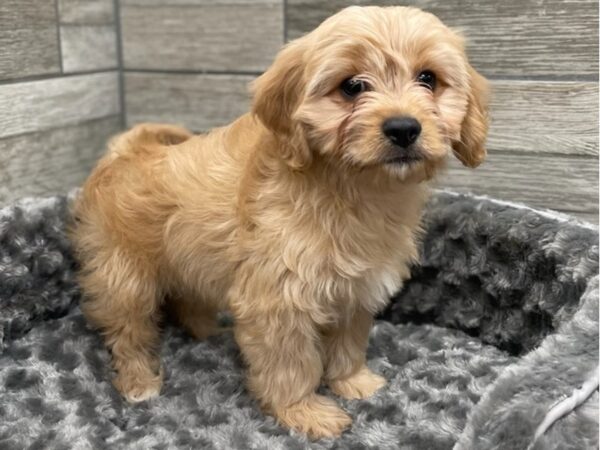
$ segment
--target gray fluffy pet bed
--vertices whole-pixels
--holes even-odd
[[[354,418],[353,427],[339,439],[310,442],[303,436],[279,427],[273,419],[262,414],[244,387],[244,368],[231,333],[199,342],[165,322],[162,355],[166,373],[161,397],[135,406],[127,405],[112,387],[108,353],[98,333],[88,328],[78,308],[79,292],[75,279],[75,265],[64,232],[69,213],[65,197],[24,201],[0,211],[0,449],[109,448],[169,449],[173,448],[258,449],[395,449],[586,449],[598,447],[598,393],[593,382],[598,367],[598,232],[595,227],[490,200],[439,192],[428,207],[421,267],[414,267],[413,276],[372,330],[368,356],[370,367],[387,378],[388,385],[367,401],[339,401]],[[550,409],[582,386],[589,387],[582,404],[550,425],[532,446],[534,435]]]

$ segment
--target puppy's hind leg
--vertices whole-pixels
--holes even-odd
[[[117,374],[112,383],[129,402],[139,402],[158,395],[162,384],[162,374],[157,353],[160,335],[157,322],[159,311],[159,291],[154,277],[142,261],[133,260],[115,250],[98,264],[102,252],[84,266],[80,280],[85,293],[82,309],[87,319],[102,331],[107,345],[112,352],[112,361]]]

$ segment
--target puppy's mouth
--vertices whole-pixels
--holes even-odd
[[[389,156],[384,160],[384,164],[397,165],[411,165],[416,164],[420,162],[424,159],[422,155],[412,152],[407,152],[405,153],[401,153]]]

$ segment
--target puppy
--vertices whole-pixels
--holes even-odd
[[[462,38],[430,14],[408,7],[350,7],[329,18],[316,30],[284,47],[268,70],[253,83],[253,110],[229,125],[199,136],[170,125],[142,124],[112,140],[108,151],[86,182],[75,209],[77,223],[72,235],[81,266],[84,315],[103,332],[117,374],[113,384],[132,403],[158,396],[163,378],[158,357],[160,312],[164,302],[193,336],[202,339],[218,331],[215,318],[217,311],[228,308],[234,317],[234,334],[247,366],[248,389],[280,423],[316,438],[339,435],[352,421],[333,400],[314,392],[323,380],[335,394],[348,399],[364,399],[386,384],[384,378],[371,372],[364,363],[367,341],[374,314],[381,310],[409,275],[409,264],[416,263],[420,216],[428,194],[427,183],[442,166],[451,152],[471,168],[484,160],[487,127],[487,83],[467,62]]]

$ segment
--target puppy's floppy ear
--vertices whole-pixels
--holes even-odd
[[[481,164],[486,156],[485,142],[489,126],[488,108],[489,96],[489,90],[488,81],[469,65],[470,85],[470,90],[468,96],[468,104],[466,114],[461,126],[460,141],[453,142],[453,150],[455,155],[465,166],[474,168]]]
[[[253,95],[252,111],[266,127],[276,134],[283,148],[285,158],[289,165],[295,168],[301,168],[308,165],[311,160],[311,154],[307,144],[301,124],[294,119],[294,114],[303,98],[306,84],[304,72],[304,37],[290,43],[282,49],[269,69],[252,83],[251,88]]]

